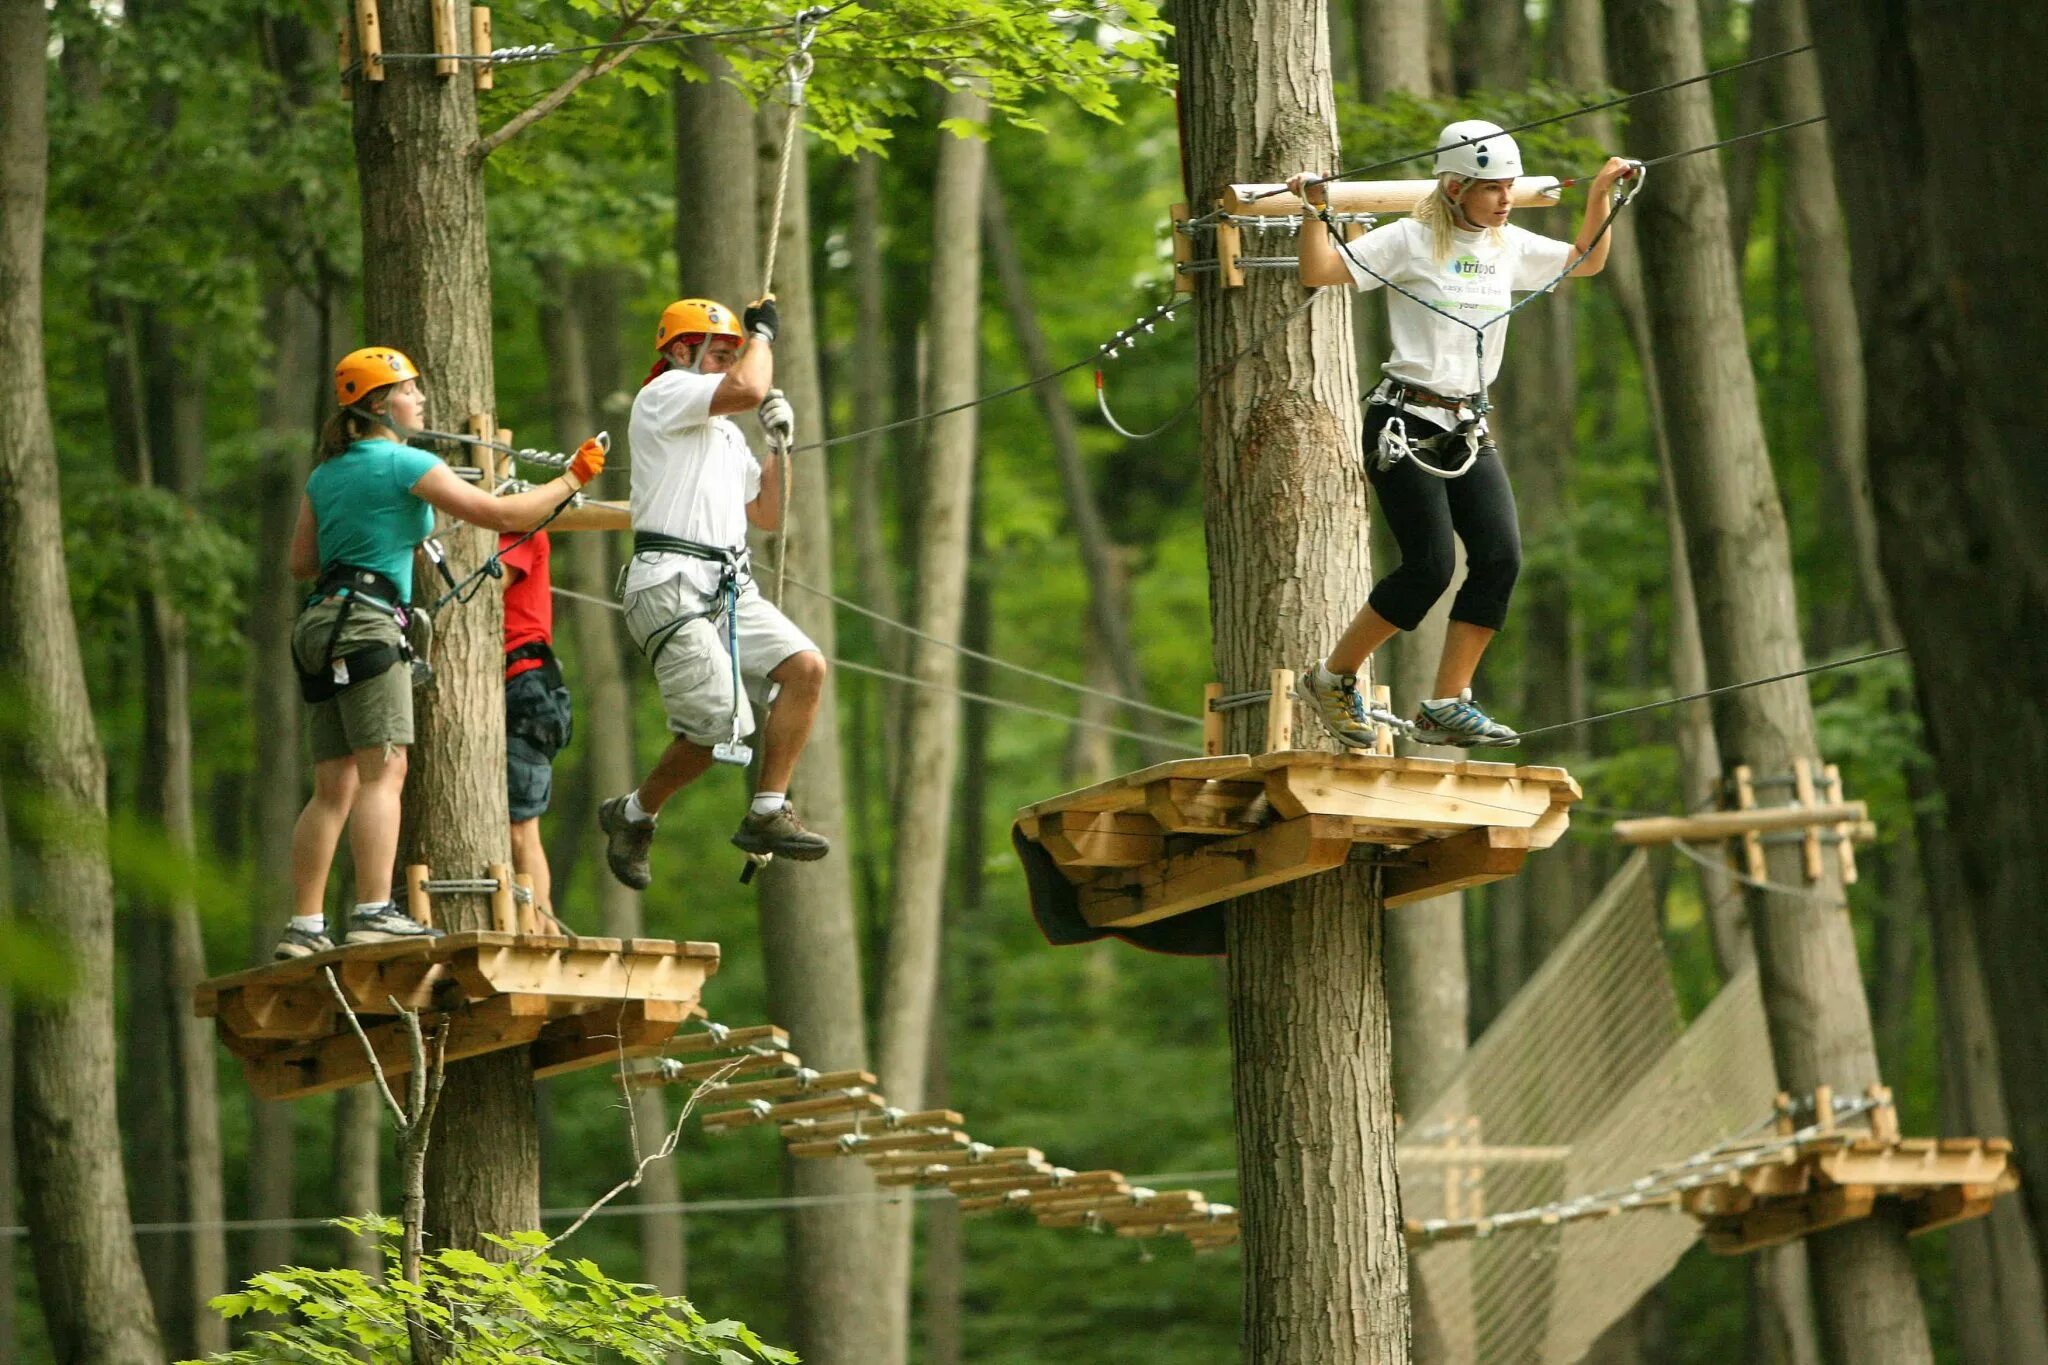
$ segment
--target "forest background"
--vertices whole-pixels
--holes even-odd
[[[297,346],[329,360],[356,345],[359,253],[348,119],[335,79],[328,6],[153,0],[118,8],[57,0],[53,20],[46,338],[72,590],[109,777],[119,921],[117,961],[75,963],[24,925],[4,924],[6,987],[27,996],[64,991],[72,973],[116,973],[122,1014],[120,1102],[139,1247],[174,1350],[191,1349],[180,1184],[164,1144],[185,1090],[172,1045],[172,905],[195,904],[210,969],[233,970],[265,952],[286,905],[270,833],[297,808],[299,775],[259,759],[290,682],[251,644],[280,601],[277,566],[307,455],[316,391],[278,406],[280,354]],[[1033,929],[1006,833],[1016,806],[1139,765],[1150,745],[1042,716],[975,703],[964,713],[932,1090],[989,1136],[1044,1148],[1065,1164],[1175,1174],[1231,1199],[1230,1074],[1219,967],[1100,945],[1052,952]],[[561,396],[580,387],[617,435],[659,306],[692,286],[675,255],[678,213],[757,239],[756,205],[686,171],[701,154],[681,49],[639,55],[492,157],[489,204],[499,413],[524,444],[572,448]],[[1090,579],[1043,409],[1023,392],[981,408],[965,644],[1109,691],[1140,678],[1147,701],[1193,716],[1211,665],[1195,424],[1127,442],[1093,413],[1086,366],[1059,383],[1113,550],[1111,575]],[[1481,694],[1500,715],[1588,714],[1674,692],[1671,550],[1649,414],[1623,318],[1606,289],[1579,284],[1537,309],[1571,306],[1576,397],[1561,451],[1543,507],[1525,507],[1528,576],[1555,631],[1531,650],[1534,592],[1485,665]],[[1017,298],[998,279],[998,254],[1020,265],[1052,358],[1078,359],[1167,293],[1169,205],[1183,198],[1171,96],[1133,81],[1108,120],[1050,98],[990,127],[988,200],[1004,207],[983,274],[982,390],[1028,378]],[[916,1286],[918,1359],[1009,1361],[1215,1361],[1236,1341],[1236,1257],[945,1216],[925,1204]],[[826,409],[798,414],[811,437],[923,411],[940,93],[907,83],[881,158],[812,139],[807,240]],[[1890,660],[1813,681],[1823,747],[1880,829],[1852,898],[1882,1062],[1909,1132],[1942,1131],[1944,1080],[1928,890],[1913,832],[1932,798],[1903,661]],[[1769,138],[1723,154],[1763,412],[1792,537],[1809,659],[1891,643],[1859,575],[1847,490],[1832,464],[1782,143]],[[223,1064],[218,1097],[226,1203],[234,1277],[283,1259],[316,1263],[350,1254],[321,1220],[371,1188],[376,1114],[356,1099],[312,1099],[266,1115]],[[1453,116],[1516,122],[1606,94],[1553,84],[1549,9],[1477,0],[1439,10],[1427,95],[1361,100],[1357,21],[1373,0],[1332,3],[1346,161],[1415,149]],[[693,1299],[781,1340],[790,1303],[773,1144],[690,1133],[676,1162]],[[687,792],[664,820],[646,931],[725,945],[706,1003],[728,1024],[768,1017],[753,899],[725,842],[741,779],[721,771]],[[922,426],[830,451],[839,591],[899,618],[914,600]],[[1526,758],[1569,766],[1585,787],[1561,886],[1582,907],[1619,860],[1607,820],[1685,805],[1671,712],[1548,736]],[[899,689],[845,668],[838,674],[855,888],[871,993],[890,932],[891,830],[919,817],[919,795],[895,790]],[[1742,1265],[1693,1251],[1635,1320],[1616,1360],[1728,1361],[1745,1350]],[[544,1204],[578,1209],[628,1169],[627,1124],[602,1072],[542,1083]],[[1472,1038],[1541,960],[1543,916],[1509,883],[1466,895]],[[563,918],[594,929],[603,879],[587,704],[545,825]],[[1120,417],[1141,429],[1178,410],[1195,383],[1186,321],[1163,325],[1106,368]],[[1720,981],[1697,879],[1685,863],[1659,869],[1665,936],[1687,1008],[1703,1005]],[[0,1179],[0,1359],[48,1359],[9,1175]],[[562,654],[578,698],[595,651],[624,658],[637,752],[650,756],[662,730],[656,698],[619,634],[562,602]],[[1152,722],[968,659],[960,686],[1110,726]],[[1710,65],[1774,50],[1765,1],[1702,0]],[[1916,1241],[1916,1264],[1941,1358],[1960,1359],[1950,1249],[1966,1229]],[[1508,458],[1520,481],[1516,425],[1564,420],[1524,390],[1543,335],[1525,314],[1502,388]],[[1766,68],[1713,84],[1724,133],[1756,128],[1782,111]],[[1525,139],[1531,171],[1590,175],[1604,150],[1581,123]],[[626,1279],[642,1272],[638,1216],[596,1220],[576,1248]],[[158,782],[174,706],[189,715],[191,848]],[[859,664],[901,669],[903,635],[842,610],[838,654]],[[151,615],[169,608],[190,644],[190,693],[166,695]],[[499,41],[562,37],[573,24],[558,6],[500,7]],[[483,103],[487,127],[553,81],[537,68],[504,67]],[[1113,598],[1135,650],[1118,658],[1089,627],[1091,593]],[[609,569],[557,553],[563,586],[606,595]],[[1520,220],[1569,237],[1577,203]],[[581,338],[581,373],[559,342],[567,325]]]

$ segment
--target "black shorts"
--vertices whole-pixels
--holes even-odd
[[[572,710],[570,694],[554,661],[513,676],[505,686],[509,818],[513,821],[533,820],[548,810],[552,789],[552,762],[572,737]]]

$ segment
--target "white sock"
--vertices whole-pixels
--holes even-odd
[[[325,934],[325,918],[321,915],[313,916],[292,916],[290,922],[290,927],[294,930],[311,934]]]
[[[1338,686],[1343,675],[1336,674],[1331,671],[1325,661],[1317,665],[1316,672],[1316,684],[1325,688],[1332,688]]]
[[[630,823],[653,823],[656,818],[655,814],[647,812],[640,804],[636,790],[627,795],[624,813]]]
[[[356,903],[353,908],[353,916],[371,915],[391,904],[388,900],[378,902]]]
[[[750,813],[757,816],[772,814],[786,806],[786,793],[762,791],[755,794],[752,800]]]

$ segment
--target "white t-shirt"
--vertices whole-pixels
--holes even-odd
[[[1433,258],[1431,228],[1409,216],[1373,230],[1338,253],[1361,291],[1382,287],[1381,276],[1461,320],[1465,326],[1391,289],[1387,296],[1392,355],[1382,369],[1392,378],[1446,397],[1463,397],[1480,391],[1476,326],[1484,327],[1486,385],[1498,378],[1509,324],[1504,315],[1515,293],[1543,289],[1556,281],[1572,258],[1573,244],[1541,236],[1510,224],[1499,230],[1499,241],[1484,231],[1455,231],[1451,257],[1440,263]],[[1403,405],[1440,425],[1454,425],[1459,415],[1442,409]]]
[[[739,430],[728,418],[710,416],[711,401],[723,376],[672,369],[643,386],[634,400],[629,427],[631,454],[630,502],[634,529],[657,532],[713,546],[741,549],[747,544],[746,506],[761,493],[762,470]],[[624,583],[627,594],[680,575],[706,597],[716,590],[722,571],[716,563],[678,554],[635,554]]]

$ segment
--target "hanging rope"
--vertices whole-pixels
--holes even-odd
[[[805,10],[795,17],[796,46],[783,68],[788,109],[765,245],[761,298],[773,299],[774,274],[793,155],[801,130],[807,83],[815,67],[810,48],[817,31],[813,16],[824,17],[825,11]],[[779,481],[779,511],[776,534],[774,603],[780,608],[785,605],[785,581],[788,561],[793,471],[791,441],[770,435],[770,449],[781,465]]]

